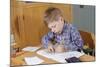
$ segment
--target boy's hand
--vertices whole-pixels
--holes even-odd
[[[48,51],[51,52],[55,52],[55,50],[52,44],[49,44],[48,47]]]
[[[65,52],[66,51],[64,45],[56,45],[55,50],[55,52],[60,52],[58,53]]]

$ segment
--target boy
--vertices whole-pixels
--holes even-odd
[[[80,34],[76,28],[71,24],[67,23],[64,19],[61,11],[57,8],[49,7],[51,8],[48,8],[45,12],[44,19],[45,23],[48,27],[50,29],[50,33],[49,31],[48,34],[43,37],[42,40],[43,46],[47,49],[48,49],[49,52],[63,52],[67,51],[65,52],[70,51],[80,51],[80,53],[81,53],[83,46],[83,41],[80,35]],[[84,54],[78,58],[82,61],[93,61],[95,60],[94,57],[89,55]]]

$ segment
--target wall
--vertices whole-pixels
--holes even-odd
[[[72,20],[72,12],[71,5],[59,4],[55,4],[39,3],[29,3],[21,2],[17,3],[16,7],[12,7],[15,9],[16,9],[16,13],[15,18],[13,18],[14,16],[12,15],[13,20],[12,23],[14,34],[16,34],[19,39],[19,40],[16,41],[20,43],[20,47],[22,48],[26,46],[33,46],[40,45],[41,43],[41,38],[42,38],[44,34],[46,34],[48,30],[47,26],[45,26],[43,19],[44,12],[47,8],[53,6],[51,7],[56,7],[60,9],[61,9],[61,10],[63,14],[65,19],[69,22],[73,21]]]
[[[73,24],[79,29],[85,31],[90,32],[95,34],[95,7],[94,6],[90,6],[86,5],[82,7],[84,8],[80,8],[80,6],[78,5],[72,5],[73,13]]]

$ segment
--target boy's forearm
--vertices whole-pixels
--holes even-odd
[[[68,45],[71,45],[69,46],[70,50],[74,51],[81,50],[83,47],[83,42],[81,41],[77,42],[79,43],[72,42]]]
[[[48,46],[48,44],[52,44],[51,41],[52,36],[53,38],[53,33],[52,32],[48,32],[48,34],[44,35],[42,39],[42,43],[45,48],[49,47]]]

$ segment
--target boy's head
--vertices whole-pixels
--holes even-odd
[[[63,29],[64,21],[62,13],[60,10],[61,9],[51,7],[49,8],[45,11],[44,18],[45,23],[47,24],[49,29],[53,32],[56,33],[61,33],[62,29]]]

